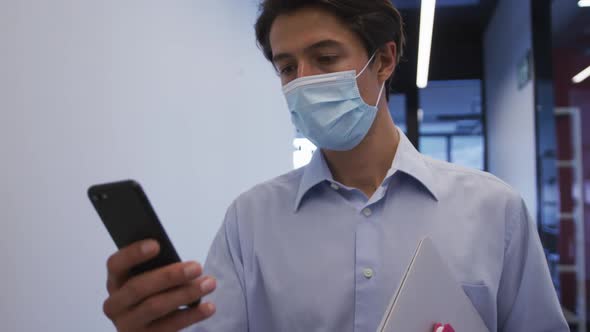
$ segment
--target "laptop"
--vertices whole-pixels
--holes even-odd
[[[451,324],[456,332],[489,332],[481,317],[463,290],[454,278],[452,273],[436,249],[431,239],[427,237],[421,240],[404,276],[385,313],[377,332],[397,332],[401,331],[422,332],[431,332],[435,323]]]

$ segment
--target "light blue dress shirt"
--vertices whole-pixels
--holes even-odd
[[[309,165],[257,186],[237,198],[228,209],[225,220],[212,245],[205,266],[205,272],[218,278],[218,289],[205,299],[216,303],[217,313],[210,319],[190,327],[188,331],[234,332],[327,331],[348,332],[375,331],[393,294],[396,290],[420,239],[425,236],[430,236],[490,330],[512,332],[569,331],[552,284],[538,234],[521,198],[507,185],[489,174],[434,160],[420,154],[400,131],[401,140],[392,166],[382,184],[370,199],[357,189],[347,187],[334,180],[319,149]]]

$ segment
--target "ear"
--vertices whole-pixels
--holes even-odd
[[[392,41],[385,44],[379,51],[377,55],[378,65],[377,69],[378,79],[383,82],[390,78],[393,74],[397,65],[396,61],[397,55],[397,46],[395,42]]]

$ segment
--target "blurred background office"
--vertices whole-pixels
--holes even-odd
[[[293,130],[275,71],[255,46],[253,27],[257,12],[258,0],[91,1],[87,0],[0,0],[0,295],[0,331],[107,331],[113,329],[101,311],[105,296],[105,259],[116,249],[84,194],[90,184],[132,178],[142,183],[182,258],[203,261],[229,203],[240,193],[255,184],[306,164],[316,147]],[[521,192],[538,226],[557,292],[573,331],[586,331],[590,242],[590,0],[393,0],[405,18],[408,38],[407,51],[397,71],[389,106],[395,121],[422,152],[433,157],[493,173]],[[434,17],[425,14],[428,5],[435,5]]]

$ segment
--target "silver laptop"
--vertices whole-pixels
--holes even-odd
[[[425,238],[420,242],[412,260],[404,276],[385,313],[377,332],[397,332],[401,331],[422,332],[431,332],[435,323],[451,324],[456,332],[489,332],[481,317],[453,276],[451,271],[441,257],[430,238]]]

